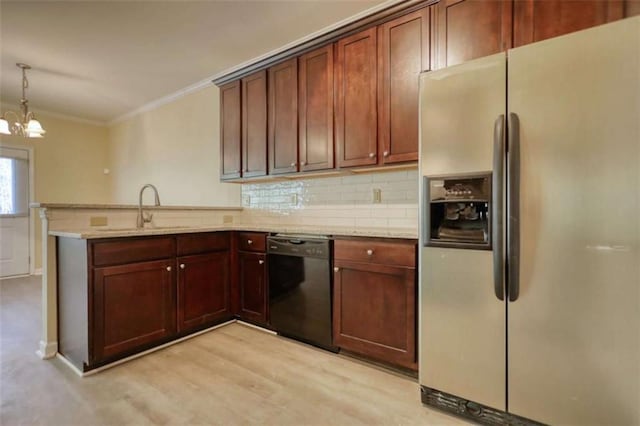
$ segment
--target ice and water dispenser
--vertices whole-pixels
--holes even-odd
[[[477,249],[491,249],[491,237],[490,220],[491,204],[491,173],[469,175],[431,176],[425,177],[425,189],[426,211],[424,228],[426,233],[425,241],[427,246]]]

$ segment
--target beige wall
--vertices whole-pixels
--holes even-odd
[[[217,87],[211,86],[188,95],[169,103],[114,124],[109,128],[111,181],[112,185],[112,203],[137,203],[138,191],[143,184],[152,182],[158,189],[162,204],[169,205],[240,206],[240,185],[219,182],[219,91]],[[147,195],[146,202],[152,198]]]
[[[107,127],[41,114],[37,116],[47,131],[45,139],[24,139],[20,137],[6,136],[0,138],[0,144],[34,148],[35,193],[32,199],[39,202],[84,203],[137,203],[139,188],[146,183],[152,183],[158,187],[163,205],[236,206],[240,206],[241,185],[221,183],[219,179],[219,89],[211,86],[151,110],[137,115]],[[40,219],[35,219],[35,268],[41,268],[41,232]],[[17,109],[11,106],[3,106],[2,110]],[[109,175],[104,174],[105,167],[111,171]]]
[[[38,113],[38,118],[47,132],[46,137],[42,139],[26,139],[14,136],[0,136],[0,144],[10,146],[34,148],[34,194],[32,199],[39,202],[62,202],[104,203],[110,200],[110,178],[102,172],[108,167],[108,132],[106,127],[46,115]],[[41,230],[39,217],[35,219],[35,268],[41,268]],[[16,110],[15,107],[2,105],[2,111],[9,109]],[[38,214],[35,210],[31,214]]]

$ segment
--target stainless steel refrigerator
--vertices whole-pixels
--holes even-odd
[[[527,419],[550,424],[640,425],[640,16],[507,51],[503,53],[421,75],[421,158],[419,374],[423,402],[487,423],[518,423]]]

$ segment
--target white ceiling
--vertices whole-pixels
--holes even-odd
[[[15,62],[26,62],[34,68],[28,72],[30,87],[27,94],[32,108],[102,122],[109,122],[145,105],[209,78],[225,70],[264,54],[385,2],[381,0],[370,0],[206,1],[15,1],[2,0],[0,4],[0,22],[1,64],[0,93],[2,102],[16,104],[20,98],[21,76]]]

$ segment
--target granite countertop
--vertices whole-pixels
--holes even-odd
[[[173,226],[139,229],[133,228],[111,228],[107,227],[101,228],[65,230],[53,230],[48,233],[54,236],[81,239],[91,239],[159,235],[221,231],[252,231],[276,233],[301,234],[339,236],[355,236],[412,239],[418,239],[418,230],[408,228],[396,229],[365,227],[357,228],[348,227],[279,225],[231,224],[227,225],[207,226]]]
[[[32,203],[28,207],[33,208],[70,209],[122,209],[137,210],[140,206],[129,204],[106,204],[56,203]],[[213,206],[181,206],[165,205],[157,206],[145,204],[143,207],[146,209],[159,210],[205,210],[242,211],[243,207],[235,207],[221,206],[217,207]]]

